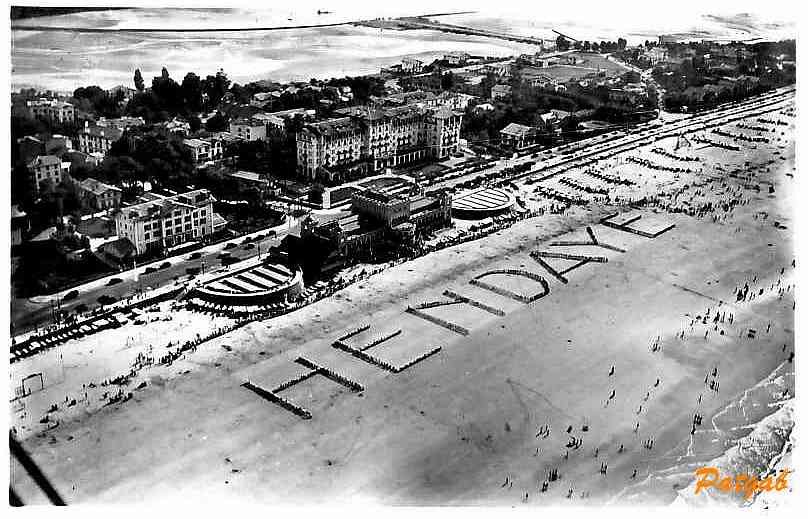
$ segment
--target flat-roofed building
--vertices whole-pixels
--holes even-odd
[[[134,245],[137,255],[142,255],[147,252],[176,246],[193,241],[203,241],[214,233],[213,198],[205,188],[167,197],[151,194],[146,201],[122,208],[115,217],[116,230],[119,237],[128,239]]]

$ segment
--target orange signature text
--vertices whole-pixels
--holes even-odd
[[[748,499],[758,492],[769,491],[782,491],[788,489],[788,474],[792,471],[784,468],[776,478],[772,475],[761,480],[756,476],[745,474],[721,477],[719,469],[715,467],[703,467],[695,470],[696,480],[695,494],[699,494],[703,490],[714,488],[723,493],[735,492],[743,495]]]

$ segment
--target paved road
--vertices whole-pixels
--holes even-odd
[[[235,248],[227,249],[231,256],[245,259],[257,255],[259,250],[263,253],[272,246],[276,245],[291,231],[295,231],[299,226],[300,218],[290,218],[288,222],[220,243],[207,246],[199,250],[154,261],[123,272],[113,274],[49,296],[40,296],[29,299],[20,298],[12,300],[11,309],[11,321],[15,327],[12,334],[18,334],[51,324],[52,320],[51,309],[58,297],[63,311],[70,311],[81,303],[92,307],[96,306],[98,297],[105,294],[120,300],[141,291],[155,288],[181,280],[187,280],[189,276],[185,269],[204,266],[205,273],[221,270],[222,266],[218,256],[231,243],[236,244]],[[277,235],[254,242],[255,247],[250,249],[241,244],[246,238],[266,234],[273,229]],[[64,294],[76,289],[79,293],[78,298],[68,302],[63,302]],[[111,278],[120,278],[122,282],[111,286],[107,284]],[[158,267],[157,271],[151,274],[144,273],[148,266]],[[159,265],[167,261],[171,264],[167,269],[159,269]],[[191,259],[191,255],[197,252],[201,255],[198,259]]]

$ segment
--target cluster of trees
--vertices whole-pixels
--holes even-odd
[[[90,113],[109,118],[114,118],[119,117],[123,114],[124,96],[124,92],[120,91],[113,95],[110,94],[105,90],[98,86],[89,86],[87,87],[81,87],[75,90],[70,101],[79,111]]]
[[[511,80],[512,93],[510,97],[494,103],[494,110],[486,111],[477,111],[471,106],[467,109],[462,122],[461,132],[469,141],[483,143],[490,141],[498,141],[500,130],[512,122],[532,126],[540,126],[540,115],[552,109],[564,110],[569,112],[596,107],[597,100],[590,96],[585,96],[568,93],[561,93],[539,90],[521,82],[517,74]]]
[[[780,42],[768,42],[751,45],[730,44],[722,56],[708,60],[705,55],[711,52],[711,46],[703,43],[671,44],[666,45],[671,55],[681,57],[677,64],[658,65],[652,72],[655,81],[666,90],[665,101],[666,108],[675,110],[683,108],[696,109],[708,108],[724,102],[735,101],[795,82],[795,69],[779,63],[780,56],[795,56],[796,51],[794,39]],[[726,76],[740,78],[736,83],[725,80]],[[724,67],[716,68],[718,63]],[[738,52],[734,57],[732,51]]]
[[[296,133],[301,130],[304,123],[302,117],[296,117],[286,122],[285,130],[268,130],[266,140],[246,141],[236,142],[228,146],[224,155],[233,157],[237,168],[260,173],[270,173],[274,176],[293,178],[296,172],[297,161],[296,150]]]
[[[85,165],[74,166],[71,170],[71,177],[79,180],[90,177],[123,187],[123,197],[130,200],[142,192],[142,182],[150,182],[154,188],[160,189],[164,188],[182,190],[195,181],[196,170],[191,152],[182,143],[182,139],[178,137],[161,135],[151,132],[129,129],[122,138],[114,143],[103,162],[96,167]]]
[[[586,52],[598,52],[602,53],[621,52],[625,50],[627,45],[627,40],[621,37],[615,42],[611,41],[591,42],[587,40],[583,41],[578,40],[572,43],[561,34],[556,39],[556,48],[560,51],[565,51],[572,48]]]
[[[208,75],[204,80],[192,72],[187,73],[180,84],[170,77],[168,70],[164,66],[160,76],[154,77],[152,81],[151,88],[147,90],[141,73],[139,69],[135,71],[134,82],[138,93],[127,103],[126,114],[134,116],[142,116],[148,123],[168,120],[175,116],[189,117],[193,114],[209,111],[219,106],[230,86],[230,81],[225,73],[221,70],[215,75]]]

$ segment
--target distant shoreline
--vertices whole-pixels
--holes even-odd
[[[10,15],[11,20],[18,20],[36,18],[41,17],[65,15],[88,12],[108,11],[130,9],[130,7],[46,7],[24,6],[11,6]]]
[[[215,32],[251,32],[280,30],[303,29],[352,25],[360,22],[347,22],[285,26],[261,27],[217,28],[82,28],[58,26],[44,26],[26,25],[12,26],[10,30],[31,31],[69,32],[84,33],[192,33]]]
[[[282,26],[258,27],[212,28],[91,28],[56,26],[28,25],[12,25],[11,30],[28,31],[39,31],[87,33],[196,33],[219,32],[252,32],[282,30],[304,29],[350,25],[361,25],[368,22],[364,20],[349,21],[325,23]],[[447,16],[452,15],[473,13],[474,11],[437,13],[413,16],[414,18]],[[76,8],[73,12],[79,12],[85,10],[108,10],[106,9],[84,9]],[[53,14],[70,14],[66,12]]]

